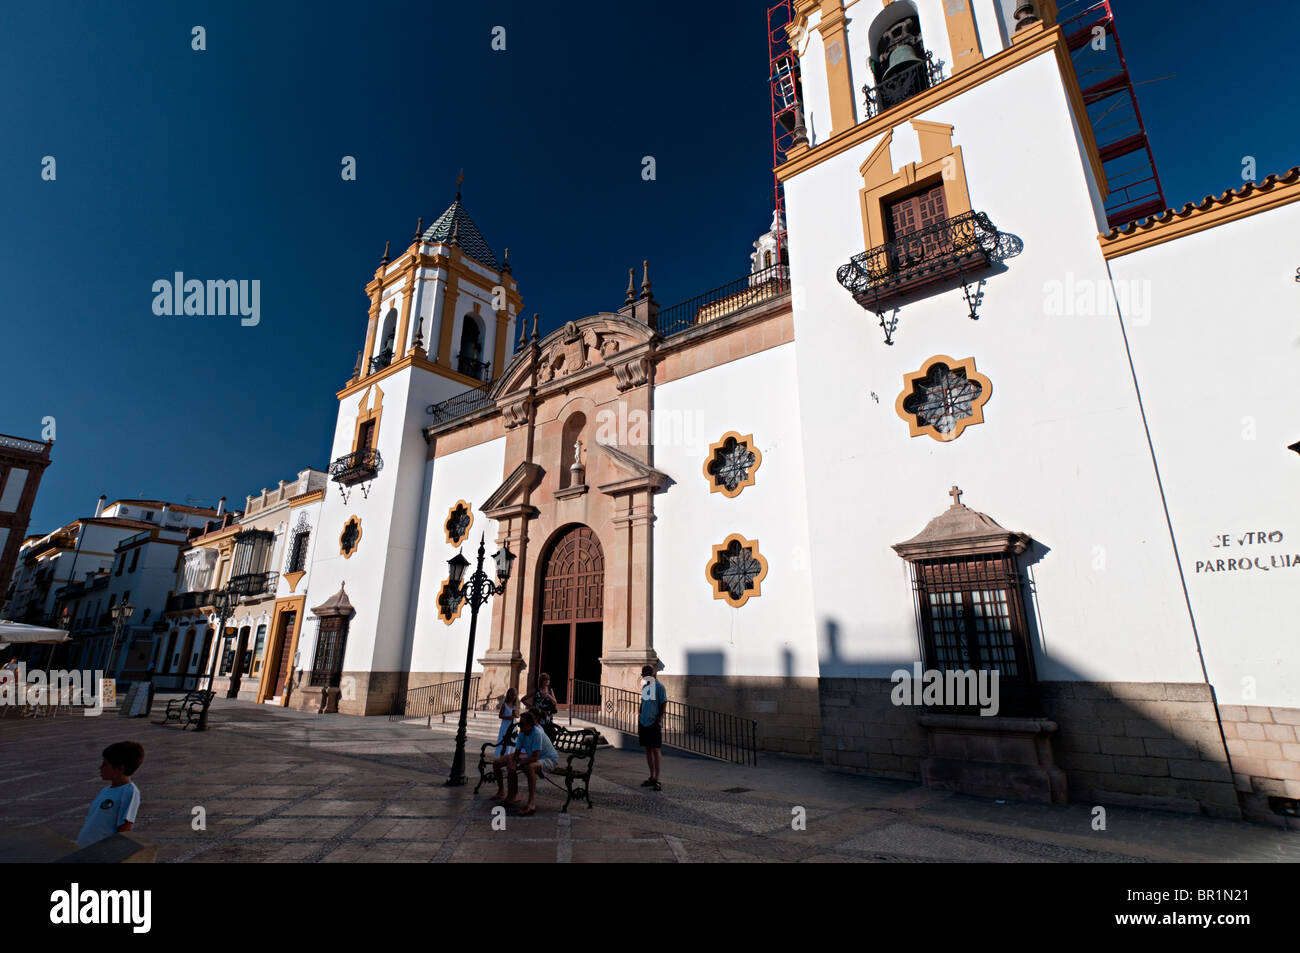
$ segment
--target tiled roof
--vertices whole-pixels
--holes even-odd
[[[1187,203],[1179,210],[1168,209],[1147,219],[1140,224],[1135,222],[1111,231],[1103,237],[1108,240],[1143,233],[1174,222],[1184,220],[1198,213],[1214,211],[1264,193],[1268,193],[1282,186],[1293,186],[1300,181],[1300,166],[1295,166],[1282,175],[1269,175],[1263,182],[1246,184],[1239,189],[1229,189],[1218,197],[1207,195],[1200,203]]]
[[[493,252],[458,198],[423,234],[422,241],[446,243],[450,241],[455,226],[456,238],[463,253],[468,257],[496,271],[500,271],[500,266]]]

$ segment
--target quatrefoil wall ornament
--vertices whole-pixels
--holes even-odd
[[[459,618],[466,601],[452,594],[450,580],[444,580],[440,588],[437,599],[438,617],[445,625],[450,625]],[[455,597],[455,605],[451,604]]]
[[[976,371],[974,357],[958,361],[944,355],[935,355],[923,364],[919,371],[904,375],[904,387],[896,400],[896,413],[908,423],[911,437],[927,435],[940,442],[947,442],[957,439],[967,427],[984,422],[983,407],[990,397],[992,390],[990,379]]]
[[[768,566],[766,559],[760,554],[757,541],[751,541],[738,534],[731,534],[722,544],[712,547],[713,553],[706,567],[706,576],[715,599],[722,599],[735,608],[743,606],[750,598],[761,596],[761,583],[767,574]]]
[[[471,505],[464,500],[460,500],[449,511],[444,526],[445,537],[448,544],[452,546],[460,546],[469,535],[469,531],[473,524],[473,514]]]
[[[340,554],[348,558],[357,551],[362,533],[360,517],[352,516],[346,523],[339,537],[340,549]]]
[[[711,492],[719,492],[728,498],[735,498],[744,488],[755,484],[755,474],[762,461],[762,454],[755,445],[752,434],[742,435],[734,431],[726,433],[718,442],[712,444],[702,468]]]

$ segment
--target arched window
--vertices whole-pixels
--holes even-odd
[[[873,116],[895,106],[935,85],[941,77],[923,43],[918,10],[912,0],[895,0],[872,22],[869,32],[871,54],[870,67],[875,81],[874,87],[867,92],[868,114]]]
[[[464,315],[457,369],[461,373],[480,380],[487,380],[486,373],[488,365],[482,360],[484,347],[484,330],[481,322],[477,315],[471,313]]]
[[[392,363],[395,352],[395,339],[398,314],[394,306],[388,312],[384,320],[378,346],[375,357],[371,361],[371,373],[387,368]]]

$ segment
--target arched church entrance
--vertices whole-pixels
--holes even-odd
[[[601,672],[604,566],[603,550],[595,533],[586,525],[576,525],[560,532],[544,561],[538,645],[534,677],[543,672],[550,674],[557,701],[564,706],[570,705],[571,680],[600,684]]]

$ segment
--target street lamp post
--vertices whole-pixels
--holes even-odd
[[[109,665],[113,668],[114,679],[120,674],[121,666],[116,664],[116,656],[117,646],[122,630],[134,612],[135,607],[128,603],[124,602],[121,604],[113,607],[110,611],[114,624],[114,633],[108,658]]]
[[[212,645],[212,658],[208,680],[208,691],[213,691],[217,668],[217,661],[223,649],[225,638],[224,634],[226,623],[233,599],[228,589],[217,590],[213,595],[212,602],[218,613],[219,621]],[[209,705],[204,705],[201,710],[199,722],[195,727],[196,731],[206,731]]]
[[[467,716],[472,666],[479,608],[493,596],[504,593],[515,556],[505,545],[493,555],[498,582],[494,583],[483,570],[485,550],[484,538],[481,536],[476,569],[472,576],[462,584],[465,571],[470,564],[460,552],[449,561],[449,580],[446,613],[449,617],[463,600],[470,604],[471,618],[455,752],[447,786],[462,786],[466,784],[465,765],[465,752],[467,737]]]

